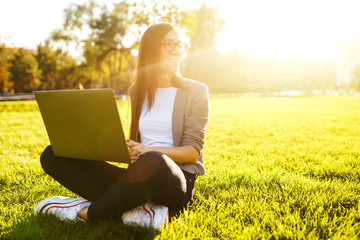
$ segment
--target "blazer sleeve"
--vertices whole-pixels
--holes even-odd
[[[186,145],[190,145],[196,148],[200,153],[204,145],[204,140],[206,128],[209,118],[209,97],[208,90],[207,86],[203,84],[198,84],[199,87],[193,88],[189,91],[189,95],[190,104],[188,113],[185,116],[183,137],[181,143],[182,146]]]

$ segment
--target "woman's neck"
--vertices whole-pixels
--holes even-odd
[[[158,88],[167,88],[172,86],[171,82],[171,78],[172,76],[168,74],[165,74],[161,75],[161,76],[159,80]]]

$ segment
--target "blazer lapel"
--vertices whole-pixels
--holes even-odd
[[[175,98],[174,106],[173,110],[172,119],[172,124],[173,142],[175,147],[180,146],[183,132],[184,115],[186,100],[187,95],[188,91],[187,90],[182,88],[178,88]]]

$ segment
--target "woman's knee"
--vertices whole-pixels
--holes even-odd
[[[170,170],[169,165],[167,162],[165,155],[160,152],[153,151],[151,152],[147,152],[141,155],[139,159],[133,164],[129,167],[133,170],[133,174],[136,179],[147,179],[156,175],[160,175],[164,176],[165,175],[169,172],[171,172],[171,168]]]
[[[168,164],[165,162],[167,161],[166,157],[163,153],[155,151],[150,151],[152,152],[147,152],[141,155],[137,162],[142,165],[146,165],[147,167],[161,170],[166,169]]]
[[[50,166],[54,165],[51,163],[55,162],[53,160],[55,156],[52,149],[51,145],[50,145],[46,147],[40,156],[40,162],[43,169],[47,172],[53,168]]]

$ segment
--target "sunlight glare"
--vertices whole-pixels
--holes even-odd
[[[225,52],[235,48],[240,52],[244,53],[251,58],[259,58],[265,55],[270,55],[282,59],[287,59],[297,55],[307,55],[321,59],[332,58],[336,58],[341,44],[359,31],[357,25],[360,21],[360,19],[357,9],[360,9],[360,2],[352,1],[326,1],[322,0],[314,1],[305,0],[297,1],[291,1],[279,0],[275,1],[257,0],[252,1],[238,1],[234,7],[235,2],[225,1],[220,6],[220,13],[225,19],[227,25],[223,35],[216,46],[220,51]]]

